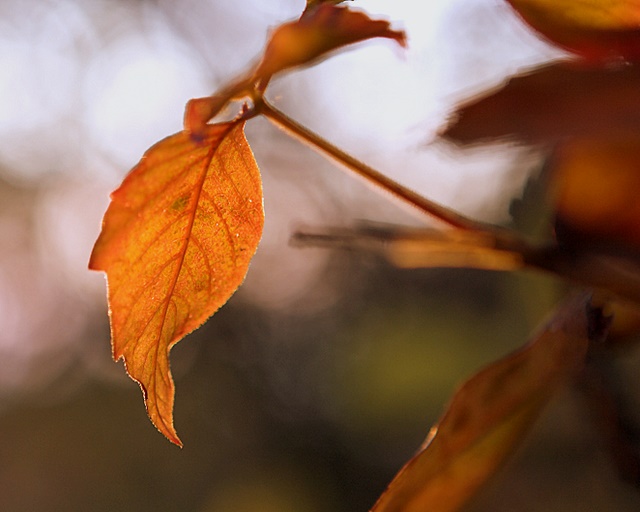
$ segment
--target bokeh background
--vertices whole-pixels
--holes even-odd
[[[271,27],[300,15],[304,0],[0,0],[0,511],[31,511],[340,512],[368,510],[401,465],[415,452],[457,384],[483,365],[519,346],[560,297],[564,287],[549,277],[456,270],[399,270],[370,253],[289,246],[290,233],[302,227],[353,226],[362,220],[418,226],[431,223],[388,200],[258,118],[246,130],[263,174],[267,217],[264,238],[243,287],[214,318],[172,350],[172,366],[177,386],[176,426],[186,446],[181,450],[169,444],[147,421],[139,389],[111,359],[103,275],[87,271],[87,262],[111,191],[152,143],[180,129],[185,101],[208,94],[245,69],[259,54]],[[535,213],[535,183],[525,186],[541,165],[538,150],[503,144],[462,149],[437,139],[459,102],[500,84],[509,74],[565,56],[536,38],[500,0],[357,0],[354,4],[407,30],[410,48],[405,51],[384,40],[361,44],[316,66],[280,77],[270,86],[269,97],[282,110],[370,164],[419,192],[476,218],[509,225],[514,199]],[[576,393],[568,389],[553,403],[517,456],[469,509],[474,511],[637,510],[638,497],[618,479]]]

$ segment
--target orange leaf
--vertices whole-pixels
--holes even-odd
[[[260,98],[273,75],[291,68],[314,63],[331,52],[344,46],[376,37],[392,38],[402,46],[406,46],[406,36],[404,32],[391,30],[389,22],[382,20],[372,20],[366,13],[351,10],[347,7],[334,5],[338,0],[317,0],[309,3],[299,20],[279,25],[271,35],[262,58],[255,69],[239,79],[232,82],[212,96],[190,100],[187,104],[184,119],[184,128],[198,138],[209,120],[215,117],[230,100],[250,97],[255,101]]]
[[[151,421],[172,442],[181,445],[173,425],[174,384],[170,373],[168,356],[171,347],[187,334],[195,329],[224,304],[243,281],[260,239],[263,225],[262,191],[259,170],[243,133],[244,122],[208,125],[201,143],[194,142],[185,131],[175,134],[151,147],[112,196],[112,201],[104,217],[103,228],[93,250],[89,267],[107,273],[113,355],[115,361],[123,357],[129,375],[140,384]]]
[[[372,20],[366,13],[351,10],[347,7],[334,5],[329,3],[322,3],[306,10],[299,20],[279,26],[273,33],[268,43],[262,60],[254,74],[256,78],[264,80],[269,78],[274,74],[289,68],[311,63],[326,54],[341,47],[375,37],[383,37],[393,39],[402,46],[406,46],[406,36],[404,32],[391,30],[389,22],[381,20]]]
[[[589,340],[603,335],[607,324],[600,311],[591,307],[586,297],[576,297],[560,308],[544,329],[524,348],[492,364],[467,381],[457,392],[440,422],[431,432],[418,454],[405,465],[373,508],[373,512],[421,512],[425,511],[452,512],[459,509],[497,469],[525,434],[552,393],[583,364]]]
[[[552,42],[593,62],[623,58],[630,61],[638,61],[640,57],[640,0],[573,0],[569,1],[549,0],[507,0],[530,26]]]
[[[557,206],[557,215],[561,229],[557,232],[561,243],[586,246],[601,246],[631,249],[637,255],[640,250],[640,203],[637,198],[640,187],[640,136],[620,138],[582,138],[570,140],[557,148],[551,161]]]

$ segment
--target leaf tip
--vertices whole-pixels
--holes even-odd
[[[162,435],[173,444],[182,449],[183,444],[179,437],[173,424],[173,390],[171,395],[169,412],[159,410],[157,397],[150,397],[146,388],[142,382],[136,378],[132,377],[138,384],[141,390],[147,414],[151,422]]]
[[[403,48],[406,49],[408,48],[408,40],[406,32],[403,30],[396,30],[388,29],[384,36],[395,41]]]
[[[174,436],[168,437],[168,439],[171,443],[175,445],[179,448],[182,449],[184,446],[182,442],[177,435],[172,435]]]
[[[179,448],[183,448],[183,444],[176,431],[174,427],[172,422],[168,425],[162,420],[159,424],[155,419],[151,419],[152,422],[156,427],[160,433],[164,435],[171,443],[179,447]]]

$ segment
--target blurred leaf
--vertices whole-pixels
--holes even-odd
[[[292,241],[300,246],[313,246],[372,251],[386,258],[396,265],[409,268],[470,268],[499,271],[511,271],[526,269],[549,272],[573,284],[606,291],[622,299],[640,305],[640,260],[636,251],[623,250],[610,244],[599,246],[591,240],[590,244],[570,245],[566,227],[560,244],[554,240],[535,243],[516,232],[504,229],[494,229],[490,231],[477,231],[459,230],[439,231],[432,229],[402,227],[390,225],[379,226],[374,224],[354,229],[335,228],[317,232],[302,231],[294,234]],[[561,227],[559,222],[556,231]]]
[[[551,163],[557,204],[558,234],[560,241],[573,247],[584,246],[605,245],[610,248],[614,246],[634,251],[640,251],[640,202],[637,195],[640,188],[640,136],[621,139],[601,138],[583,138],[571,140],[559,146],[554,153]]]
[[[262,60],[253,76],[262,80],[286,69],[312,63],[328,53],[341,47],[375,37],[381,37],[393,39],[402,46],[406,46],[406,36],[404,32],[391,30],[389,22],[382,20],[372,20],[366,13],[325,2],[305,11],[299,20],[279,26],[270,37]]]
[[[325,3],[337,4],[342,3],[345,1],[354,1],[352,0],[307,0],[307,4],[306,8],[307,10],[316,6],[320,4]]]
[[[407,268],[474,268],[478,269],[510,271],[524,268],[523,256],[518,251],[519,247],[507,246],[492,233],[450,229],[446,231],[430,229],[367,225],[356,229],[333,229],[320,233],[298,232],[294,234],[293,241],[299,245],[337,247],[374,251],[389,259],[396,266]]]
[[[555,142],[570,136],[626,136],[637,133],[640,121],[640,69],[634,66],[614,69],[584,69],[561,63],[542,68],[510,79],[504,87],[480,98],[473,98],[458,107],[451,123],[442,136],[458,144],[470,144],[499,139],[509,139],[529,143]]]
[[[406,33],[392,30],[388,21],[371,19],[366,13],[352,10],[345,6],[334,5],[335,2],[324,2],[310,2],[299,20],[283,24],[276,28],[270,37],[261,60],[255,69],[246,76],[231,83],[211,97],[193,99],[188,102],[184,118],[185,129],[198,137],[208,121],[217,115],[230,100],[242,97],[251,97],[254,101],[261,95],[273,75],[291,68],[313,64],[331,52],[347,45],[373,38],[380,37],[392,39],[402,46],[406,46]]]
[[[590,339],[597,339],[603,336],[607,323],[602,317],[600,309],[592,309],[588,297],[580,296],[572,299],[556,311],[552,319],[524,348],[492,364],[467,381],[456,393],[441,421],[432,430],[419,453],[405,465],[373,508],[373,512],[448,512],[458,510],[496,471],[521,440],[552,394],[582,367]]]
[[[243,280],[260,239],[263,225],[262,192],[259,171],[243,133],[244,123],[209,125],[201,143],[194,143],[186,132],[174,134],[151,147],[115,192],[104,218],[102,231],[94,247],[89,267],[107,272],[113,355],[115,360],[123,357],[129,375],[140,384],[151,421],[172,442],[181,445],[173,426],[174,385],[170,372],[168,355],[172,346],[202,323],[227,301]]]
[[[553,43],[590,61],[605,61],[622,58],[631,61],[640,60],[640,0],[507,0],[529,25]]]

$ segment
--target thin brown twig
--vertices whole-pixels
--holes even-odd
[[[516,232],[473,220],[428,199],[401,185],[343,151],[321,137],[295,121],[262,99],[255,106],[254,114],[261,114],[287,133],[336,161],[346,168],[377,188],[387,192],[408,205],[455,228],[488,235],[494,240],[494,249],[512,252],[521,256],[523,267],[550,272],[575,283],[607,290],[620,297],[624,297],[640,303],[640,267],[624,258],[610,258],[587,251],[582,254],[573,254],[554,244],[539,246],[533,245]]]
[[[474,231],[495,231],[495,227],[468,218],[446,207],[424,197],[394,181],[345,152],[294,120],[270,104],[265,99],[256,107],[257,111],[286,132],[336,161],[346,168],[377,188],[386,191],[398,199],[424,213],[458,229]]]

